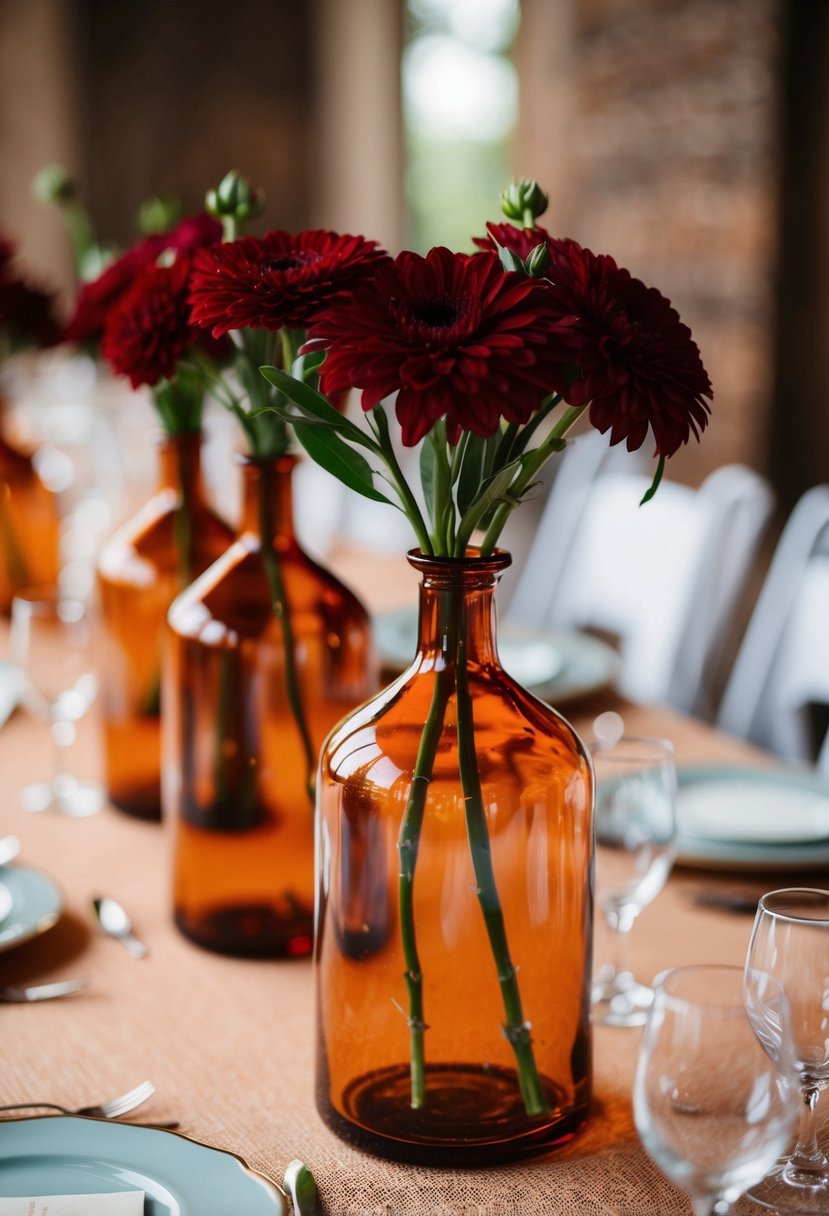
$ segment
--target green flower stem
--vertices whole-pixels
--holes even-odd
[[[22,548],[18,541],[11,515],[6,506],[4,496],[0,493],[0,547],[5,555],[7,572],[12,591],[19,587],[25,586],[29,582],[28,569]]]
[[[539,446],[528,454],[523,469],[510,488],[510,496],[514,501],[502,504],[495,512],[480,547],[480,556],[485,557],[490,555],[495,546],[509,515],[548,458],[561,449],[563,437],[581,415],[586,407],[572,407],[568,406],[549,433]]]
[[[295,653],[295,643],[279,558],[271,543],[272,533],[271,523],[267,506],[267,497],[263,491],[260,518],[261,550],[262,560],[269,585],[273,612],[279,621],[282,630],[285,654],[285,675],[287,696],[301,740],[306,764],[306,787],[312,807],[314,803],[316,756],[305,714],[296,666]]]
[[[401,508],[412,525],[422,554],[434,556],[434,549],[428,529],[416,500],[397,460],[389,435],[388,422],[380,405],[369,413],[369,421],[373,425],[383,459],[389,472],[391,482],[400,499]]]
[[[467,628],[464,601],[459,597],[458,612],[459,616],[456,666],[458,751],[460,775],[466,809],[467,831],[478,896],[495,962],[506,1018],[503,1032],[515,1056],[520,1091],[527,1114],[531,1116],[543,1114],[549,1109],[535,1061],[530,1025],[525,1021],[515,967],[511,959],[502,909],[498,895],[482,795],[475,742],[473,707],[468,681],[467,660]]]
[[[401,934],[406,970],[404,974],[409,1000],[410,1066],[411,1108],[420,1110],[425,1104],[424,1034],[427,1027],[424,1019],[423,980],[417,947],[413,899],[415,871],[425,805],[449,699],[454,689],[452,662],[445,663],[435,670],[435,679],[430,708],[421,736],[409,796],[398,839],[398,850],[400,867],[399,904]],[[448,629],[451,623],[451,612],[442,616],[443,629]],[[439,593],[443,608],[450,597],[444,593]],[[451,655],[455,647],[450,642],[445,653]]]

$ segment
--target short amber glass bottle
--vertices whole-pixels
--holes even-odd
[[[541,1152],[571,1136],[585,1120],[590,1092],[589,996],[592,912],[592,774],[586,751],[566,720],[518,686],[499,665],[494,632],[494,588],[509,555],[459,560],[409,556],[422,575],[418,656],[399,679],[333,731],[322,755],[318,790],[317,1103],[322,1117],[339,1135],[379,1155],[433,1164],[472,1165]]]
[[[313,779],[320,747],[331,726],[377,688],[367,613],[354,595],[301,550],[293,532],[291,494],[292,457],[244,463],[244,524],[239,538],[220,560],[175,601],[171,609],[169,661],[165,675],[164,775],[165,814],[174,824],[174,911],[179,930],[199,945],[225,953],[269,957],[293,957],[310,953],[313,935]]]
[[[59,572],[59,515],[56,497],[42,482],[34,466],[31,456],[19,450],[0,435],[0,612],[8,613],[14,593],[25,585],[55,585]],[[0,424],[2,420],[2,403],[0,403]]]
[[[200,467],[201,436],[196,432],[164,437],[160,444],[160,473],[158,490],[145,506],[103,545],[98,561],[101,625],[101,682],[100,701],[104,732],[105,779],[108,796],[116,807],[142,819],[161,820],[160,767],[160,704],[162,659],[166,614],[173,599],[191,580],[206,569],[233,541],[233,532],[208,505],[203,492]]]

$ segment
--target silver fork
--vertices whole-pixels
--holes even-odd
[[[56,999],[68,995],[84,990],[88,985],[88,981],[84,977],[74,980],[68,980],[39,985],[24,986],[18,987],[0,986],[0,1002],[17,1003],[25,1003]]]
[[[54,1103],[47,1102],[27,1103],[0,1106],[0,1111],[11,1111],[33,1109],[53,1109],[65,1114],[83,1115],[107,1119],[116,1119],[133,1110],[146,1101],[155,1093],[155,1087],[148,1079],[126,1093],[100,1104],[73,1109],[69,1109]]]

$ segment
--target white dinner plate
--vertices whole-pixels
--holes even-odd
[[[620,661],[617,652],[604,643],[588,635],[566,631],[539,631],[507,621],[499,625],[498,650],[502,665],[516,681],[540,698],[556,706],[613,684],[618,674]],[[373,621],[374,637],[382,663],[386,668],[401,672],[412,660],[417,650],[417,610],[408,608],[376,615]]]
[[[678,860],[684,864],[721,866],[775,870],[810,868],[829,864],[829,782],[810,771],[783,767],[765,769],[731,765],[680,768],[677,807],[678,831]]]
[[[4,917],[0,915],[0,952],[16,947],[49,930],[58,920],[62,911],[62,898],[58,889],[50,878],[34,868],[20,865],[10,865],[2,868],[2,885],[10,897],[11,905]]]
[[[122,1123],[75,1117],[47,1116],[0,1123],[0,1193],[3,1197],[57,1194],[104,1194],[138,1189],[146,1194],[144,1216],[287,1216],[287,1203],[278,1188],[232,1153],[210,1147],[173,1132]]]

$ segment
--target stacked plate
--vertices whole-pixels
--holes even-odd
[[[679,833],[678,861],[688,865],[759,870],[791,870],[817,868],[829,864],[829,782],[811,771],[792,768],[755,769],[736,766],[680,768],[677,810]]]

